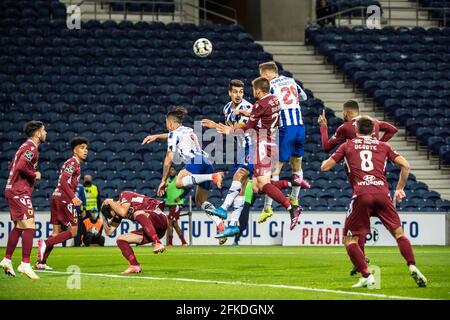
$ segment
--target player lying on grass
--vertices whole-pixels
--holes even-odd
[[[35,219],[33,206],[31,201],[31,197],[36,181],[41,180],[41,173],[36,170],[39,156],[38,146],[45,141],[47,133],[44,124],[40,121],[30,121],[24,125],[24,132],[29,139],[21,145],[9,165],[9,175],[5,189],[5,197],[8,204],[11,219],[14,223],[14,227],[9,235],[4,259],[0,263],[6,274],[10,276],[15,276],[14,270],[11,259],[18,242],[19,238],[22,238],[22,261],[17,270],[32,279],[39,279],[31,267],[29,261],[33,244],[33,239],[35,232]]]
[[[218,238],[236,236],[239,232],[239,219],[245,203],[244,194],[248,180],[251,179],[253,172],[253,141],[249,134],[237,136],[237,149],[235,162],[233,170],[233,180],[223,204],[219,207],[212,210],[208,210],[208,212],[225,220],[228,215],[228,210],[233,204],[233,210],[231,216],[230,223],[225,230],[216,236]],[[244,99],[244,83],[240,80],[236,80],[229,81],[228,94],[232,100],[223,107],[225,122],[228,126],[236,127],[247,123],[252,109],[252,104]],[[216,129],[219,125],[215,122],[208,119],[202,119],[202,125],[211,129]]]
[[[78,185],[79,179],[81,174],[80,163],[86,160],[88,153],[88,139],[81,137],[75,137],[70,142],[70,147],[73,152],[73,156],[64,163],[61,170],[57,186],[52,196],[51,201],[50,223],[53,227],[52,233],[48,239],[44,241],[39,238],[38,245],[38,261],[34,269],[43,270],[53,269],[46,265],[48,258],[56,244],[62,243],[76,236],[78,231],[78,220],[76,206],[82,205],[82,201],[75,195]]]
[[[343,118],[345,122],[339,126],[334,134],[331,138],[328,138],[328,132],[327,121],[325,111],[320,115],[317,121],[320,127],[322,147],[324,151],[330,150],[336,146],[341,144],[356,137],[356,121],[361,117],[358,103],[352,99],[343,104],[342,112]],[[378,139],[380,131],[384,132],[383,136],[378,140],[386,142],[390,140],[398,131],[396,127],[386,122],[373,119],[374,123],[374,130],[371,136]],[[362,251],[364,252],[365,241],[365,237],[360,237],[359,242]],[[353,268],[349,274],[354,275],[358,272]],[[370,261],[367,257],[365,262],[370,263]]]
[[[252,81],[253,91],[253,95],[257,100],[254,105],[248,123],[237,128],[220,124],[218,125],[217,130],[219,133],[226,134],[241,135],[247,133],[251,133],[255,142],[254,170],[253,189],[255,193],[262,193],[270,197],[282,205],[289,211],[291,218],[291,230],[297,225],[298,219],[302,211],[302,207],[291,205],[290,200],[279,189],[302,185],[306,182],[297,177],[290,182],[285,180],[279,181],[271,181],[271,177],[273,166],[276,161],[277,152],[277,145],[275,139],[275,134],[278,127],[280,107],[278,100],[275,96],[270,94],[270,82],[261,76]]]
[[[176,183],[176,188],[184,188],[196,185],[195,199],[196,205],[205,211],[208,209],[214,209],[214,206],[208,201],[208,193],[211,187],[211,180],[220,190],[224,174],[221,172],[214,173],[213,167],[207,155],[200,146],[198,139],[192,128],[183,126],[183,121],[187,113],[187,109],[183,107],[176,107],[166,115],[166,126],[169,133],[150,135],[143,140],[143,144],[152,142],[158,139],[163,139],[168,140],[168,150],[163,165],[163,172],[160,184],[156,193],[160,197],[164,196],[165,190],[167,186],[167,178],[174,159],[175,155],[179,156],[185,165],[184,169],[178,173]],[[217,234],[221,233],[225,228],[224,222],[217,216],[208,215],[215,223],[217,227]],[[224,241],[218,241],[222,245]]]
[[[160,242],[160,238],[164,237],[168,224],[167,218],[163,212],[164,206],[163,202],[144,195],[128,191],[123,191],[119,197],[119,202],[109,198],[104,201],[101,208],[101,212],[105,218],[104,223],[105,232],[109,237],[114,232],[121,223],[122,219],[126,219],[138,222],[142,227],[141,229],[124,234],[118,237],[116,242],[124,257],[128,260],[130,265],[122,274],[137,273],[142,272],[142,268],[135,256],[130,244],[142,245],[149,243],[153,243],[153,251],[155,254],[165,252],[165,246]]]
[[[412,247],[402,228],[399,216],[390,196],[389,186],[385,173],[385,167],[387,160],[392,161],[401,168],[399,179],[394,195],[395,201],[401,202],[405,195],[404,188],[407,181],[410,169],[409,163],[386,143],[371,137],[375,123],[368,117],[362,117],[357,120],[357,137],[342,144],[333,155],[322,163],[321,171],[329,171],[339,162],[344,159],[348,166],[349,178],[352,184],[353,196],[344,227],[344,237],[343,241],[350,259],[357,270],[363,277],[352,287],[369,287],[375,285],[375,277],[369,272],[363,251],[358,244],[359,237],[364,236],[370,232],[370,216],[378,217],[383,224],[390,232],[395,239],[402,255],[406,261],[413,278],[420,287],[427,285],[427,280],[415,265],[415,260]]]
[[[307,100],[307,95],[300,86],[296,83],[295,79],[280,75],[277,65],[274,61],[259,64],[259,70],[260,76],[266,78],[270,83],[270,93],[277,97],[280,105],[279,142],[279,161],[275,161],[272,176],[272,180],[277,181],[281,173],[284,163],[289,162],[292,170],[292,180],[303,179],[302,162],[302,158],[304,154],[305,136],[305,128],[302,117],[300,101]],[[272,199],[266,196],[265,201],[264,208],[258,220],[260,224],[272,215]],[[289,198],[292,205],[299,206],[298,196],[302,185],[292,187],[291,193]],[[309,184],[305,183],[304,188],[310,188]]]

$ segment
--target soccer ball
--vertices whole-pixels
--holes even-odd
[[[203,58],[209,56],[212,52],[213,48],[212,44],[208,39],[204,38],[200,38],[196,40],[193,46],[193,52],[198,56]]]

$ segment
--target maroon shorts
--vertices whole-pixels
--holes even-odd
[[[50,223],[54,225],[60,225],[68,227],[73,226],[77,226],[78,221],[77,212],[75,206],[69,201],[52,197],[51,202],[51,214]]]
[[[169,205],[168,208],[169,208],[169,212],[168,219],[175,221],[179,220],[181,211],[182,210],[182,206],[180,205]]]
[[[163,238],[166,232],[168,225],[166,214],[162,213],[148,212],[149,214],[148,218],[150,219],[154,227],[159,239]],[[143,241],[139,244],[141,245],[153,242],[151,238],[150,238],[145,234],[143,228],[130,232],[134,234],[143,236]]]
[[[358,196],[352,200],[345,222],[344,231],[344,235],[348,236],[357,235],[365,235],[370,233],[370,216],[378,217],[385,227],[389,230],[395,229],[401,226],[401,222],[398,214],[389,196],[384,194],[366,194]]]
[[[10,215],[12,221],[17,222],[24,220],[31,219],[29,218],[34,218],[34,211],[30,196],[22,195],[24,196],[15,196],[11,198],[6,198],[9,207]]]
[[[255,147],[255,157],[254,170],[253,174],[255,177],[267,175],[271,175],[274,164],[278,161],[275,160],[278,158],[278,149],[277,145],[273,144],[269,144],[262,142],[258,142]]]

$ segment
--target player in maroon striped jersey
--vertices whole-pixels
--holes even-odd
[[[141,265],[136,258],[130,244],[142,245],[152,242],[154,246],[153,252],[156,254],[164,252],[165,248],[160,239],[164,236],[168,226],[167,216],[163,213],[164,206],[164,202],[152,198],[144,195],[128,191],[122,191],[117,202],[112,199],[106,199],[103,203],[101,211],[105,218],[104,223],[105,233],[109,236],[113,233],[120,224],[123,218],[138,222],[142,227],[141,229],[119,236],[117,240],[117,244],[123,255],[130,263],[129,267],[122,274],[138,273],[142,271]]]
[[[328,138],[328,130],[325,110],[322,115],[319,116],[318,121],[320,127],[322,146],[324,151],[328,151],[336,146],[341,144],[356,137],[356,121],[361,117],[358,103],[352,99],[343,104],[342,114],[345,122],[340,126],[337,129],[334,135],[330,138]],[[378,139],[380,134],[380,131],[384,133],[380,140],[386,142],[390,140],[398,131],[396,127],[386,122],[373,119],[374,123],[374,128],[372,136]],[[361,237],[359,240],[359,245],[364,253],[365,237]],[[354,275],[358,272],[353,268],[350,273],[350,275]],[[368,264],[371,261],[367,258],[365,258]]]
[[[258,99],[255,103],[250,114],[250,118],[246,124],[238,127],[230,127],[220,123],[217,128],[218,132],[224,134],[233,134],[235,135],[247,133],[252,134],[252,130],[254,130],[256,142],[255,149],[255,155],[253,188],[255,193],[264,193],[282,205],[289,211],[291,218],[291,230],[296,226],[302,210],[301,206],[295,206],[291,205],[290,200],[282,193],[280,189],[295,186],[306,185],[305,180],[298,178],[294,179],[290,182],[285,180],[277,181],[271,181],[272,170],[278,156],[278,148],[275,136],[279,123],[279,119],[280,105],[276,96],[270,94],[270,84],[268,80],[262,77],[252,80],[253,92],[254,97]]]
[[[6,274],[12,276],[16,276],[11,261],[13,253],[21,236],[22,240],[22,263],[18,268],[19,272],[23,273],[31,279],[39,279],[30,266],[29,260],[32,249],[34,233],[35,233],[35,219],[33,206],[31,201],[31,197],[36,181],[41,179],[41,173],[37,170],[37,166],[39,154],[38,149],[39,144],[45,142],[47,133],[44,124],[40,121],[33,120],[25,124],[24,131],[28,138],[19,148],[9,166],[9,175],[4,193],[9,207],[11,219],[14,223],[14,227],[9,235],[5,257],[0,263]]]
[[[407,181],[410,169],[409,163],[386,143],[372,137],[374,125],[373,120],[368,117],[361,117],[357,122],[357,137],[342,144],[333,155],[322,163],[321,171],[329,171],[340,161],[344,159],[348,167],[349,176],[352,184],[353,196],[344,227],[344,237],[343,241],[352,262],[362,277],[353,287],[369,287],[375,284],[375,279],[368,269],[364,255],[358,244],[358,238],[370,232],[370,216],[377,216],[396,240],[401,253],[406,261],[412,276],[419,286],[426,286],[427,280],[415,265],[415,260],[411,244],[405,236],[399,216],[390,196],[389,186],[385,173],[387,160],[392,161],[401,168],[399,179],[394,195],[395,201],[400,202],[405,196],[404,188]]]
[[[358,103],[352,99],[344,103],[342,113],[345,122],[340,126],[337,129],[334,135],[330,138],[328,138],[328,132],[327,121],[325,116],[325,112],[319,116],[318,121],[320,127],[322,146],[324,151],[328,151],[334,147],[356,137],[356,120],[361,117]],[[374,123],[374,130],[372,136],[380,140],[380,141],[387,142],[397,133],[398,129],[394,126],[384,121],[373,119]],[[384,132],[383,136],[379,139],[379,131]]]
[[[71,239],[77,235],[78,227],[77,212],[75,207],[81,205],[82,201],[75,195],[81,173],[80,166],[81,162],[87,159],[88,151],[88,139],[81,137],[76,137],[71,140],[70,145],[74,155],[64,163],[61,170],[57,186],[51,198],[51,217],[50,222],[53,226],[53,231],[49,238],[44,241],[41,238],[38,242],[38,261],[34,268],[42,270],[51,269],[46,263],[47,259],[55,245]]]

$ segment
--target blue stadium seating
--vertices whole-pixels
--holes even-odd
[[[371,30],[360,27],[348,28],[320,28],[312,26],[306,30],[307,41],[313,44],[324,54],[361,89],[380,106],[384,108],[389,115],[393,116],[400,126],[405,126],[409,135],[417,136],[419,143],[429,147],[432,153],[440,156],[444,164],[450,164],[447,149],[438,147],[437,140],[429,138],[436,137],[445,138],[449,136],[450,90],[450,45],[449,28],[433,28],[425,29],[417,27],[411,29],[404,27],[397,28],[387,27],[380,30]],[[354,43],[365,43],[360,45]]]
[[[257,64],[274,59],[238,25],[201,25],[170,23],[120,22],[83,21],[81,30],[68,30],[65,25],[63,5],[55,0],[48,1],[6,0],[0,3],[0,123],[2,130],[0,137],[0,161],[2,172],[7,172],[8,163],[24,138],[19,132],[24,123],[31,119],[41,119],[47,124],[48,142],[42,145],[40,167],[45,179],[37,184],[33,202],[38,210],[48,210],[51,193],[55,186],[61,165],[69,155],[68,140],[75,135],[84,135],[90,139],[90,154],[82,169],[83,173],[92,174],[104,197],[116,197],[121,189],[126,188],[153,195],[161,177],[161,165],[166,147],[163,142],[143,146],[139,143],[150,132],[164,131],[164,118],[169,106],[176,104],[186,105],[190,113],[185,122],[191,126],[194,120],[207,116],[217,121],[222,120],[221,107],[229,98],[226,92],[228,81],[233,78],[241,78],[245,83],[247,96],[251,93],[249,85],[252,79],[258,75]],[[303,104],[303,112],[308,134],[304,163],[305,177],[313,183],[313,189],[301,191],[302,205],[309,210],[346,210],[351,194],[345,173],[339,166],[333,173],[322,174],[319,170],[321,162],[328,154],[321,151],[319,128],[315,120],[325,105],[306,88],[309,99]],[[438,46],[439,51],[433,52],[441,64],[432,72],[425,69],[431,65],[423,65],[416,71],[412,65],[408,75],[398,87],[414,90],[413,73],[434,80],[427,89],[445,91],[431,101],[427,118],[449,119],[441,106],[446,104],[449,87],[442,84],[440,75],[446,75],[445,60],[449,52]],[[411,175],[406,191],[426,195],[427,205],[433,204],[441,210],[449,210],[449,205]],[[200,60],[192,54],[192,42],[205,33],[214,43],[214,50],[211,56]],[[342,54],[352,50],[347,50],[334,57],[337,64],[348,69],[354,74],[373,68]],[[408,63],[423,57],[423,63],[428,62],[426,48],[410,46],[418,56],[408,56]],[[445,129],[435,131],[421,130],[424,141],[434,137],[443,138],[446,133]],[[335,130],[342,122],[327,108],[330,130]],[[392,87],[390,81],[383,84],[375,82],[365,85],[374,92]],[[380,95],[397,110],[406,109],[388,93]],[[227,189],[213,191],[211,201],[218,203],[223,200]],[[398,48],[392,56],[400,62],[406,52]],[[406,111],[397,111],[406,123],[410,117]],[[263,206],[262,196],[255,201],[255,210]],[[351,30],[336,29],[342,38]],[[324,45],[321,50],[339,51],[335,47]],[[6,184],[6,175],[0,178],[0,189]],[[386,73],[386,80],[393,81],[394,73]],[[281,74],[292,75],[279,64]],[[228,165],[217,165],[216,169],[229,170]],[[226,176],[225,187],[230,185],[232,177]],[[1,199],[0,210],[6,210],[6,203]],[[438,143],[443,140],[435,140],[436,150],[441,153]],[[391,180],[397,177],[398,171],[390,174]],[[417,206],[410,206],[408,210],[422,210]],[[25,5],[30,16],[26,16],[22,9]],[[438,126],[445,127],[449,123],[441,121]],[[369,80],[373,80],[370,73],[364,76]],[[420,112],[414,115],[422,117],[426,113]],[[319,36],[310,30],[311,37]],[[450,157],[450,151],[441,150]]]

